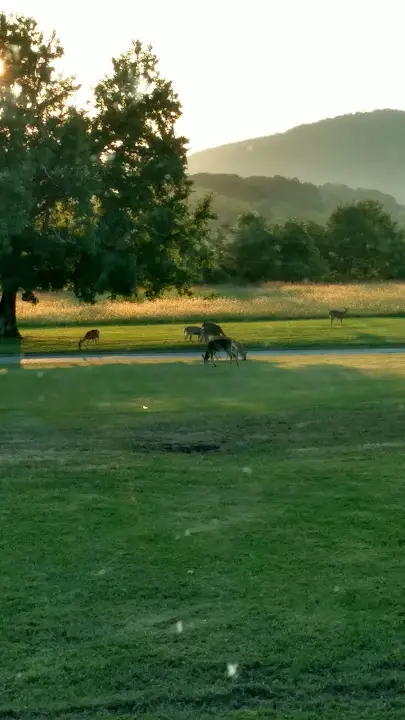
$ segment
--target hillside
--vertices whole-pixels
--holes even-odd
[[[193,204],[208,192],[213,192],[213,208],[218,216],[217,224],[234,224],[239,214],[255,211],[273,222],[282,222],[291,216],[324,223],[338,205],[368,199],[379,201],[395,220],[405,225],[405,207],[397,203],[394,197],[373,189],[354,189],[347,186],[329,183],[319,186],[309,183],[302,183],[296,179],[289,179],[279,176],[271,177],[251,177],[245,178],[235,175],[203,173],[191,176],[194,186]]]
[[[401,202],[405,202],[405,112],[397,110],[377,110],[372,112],[341,116],[293,128],[284,133],[233,143],[192,154],[189,158],[189,174],[208,173],[237,174],[244,177],[281,175],[288,178],[296,178],[319,185],[327,183],[341,184],[356,188],[374,188],[394,196]]]

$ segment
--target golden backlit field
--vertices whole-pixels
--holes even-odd
[[[83,324],[96,323],[129,323],[190,322],[209,317],[219,321],[232,320],[289,319],[326,317],[330,308],[348,307],[351,316],[405,315],[405,283],[386,283],[341,285],[268,283],[257,287],[240,287],[224,286],[212,288],[205,287],[195,288],[193,298],[181,298],[171,293],[161,299],[153,301],[142,300],[137,302],[101,300],[93,306],[80,303],[69,293],[52,294],[48,293],[38,294],[40,302],[35,306],[19,301],[18,308],[19,323],[23,326]]]

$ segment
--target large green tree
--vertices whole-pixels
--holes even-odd
[[[72,78],[64,78],[56,74],[54,66],[64,53],[55,34],[46,41],[33,19],[16,16],[8,17],[0,14],[0,54],[4,70],[0,85],[0,196],[3,200],[0,236],[0,283],[2,291],[0,303],[0,336],[15,337],[19,335],[16,319],[16,295],[21,290],[23,299],[34,302],[36,289],[61,289],[69,280],[69,274],[77,259],[79,242],[92,247],[92,198],[96,189],[96,176],[91,159],[88,120],[69,103],[77,87]],[[68,209],[69,220],[63,219]]]
[[[192,186],[187,174],[186,138],[176,136],[175,125],[181,114],[181,104],[170,83],[159,75],[157,59],[150,47],[145,48],[138,42],[134,42],[128,52],[113,60],[113,71],[95,87],[95,111],[91,131],[94,155],[97,159],[100,181],[98,196],[98,235],[100,243],[98,263],[85,255],[77,269],[76,290],[82,296],[108,291],[114,295],[133,295],[141,286],[149,297],[155,297],[168,287],[175,287],[180,293],[194,280],[199,279],[206,252],[204,240],[207,221],[213,217],[209,197],[203,197],[191,213],[188,201]]]
[[[357,203],[339,206],[332,214],[326,227],[326,243],[324,247],[325,254],[334,277],[341,279],[387,279],[395,277],[404,277],[405,263],[405,247],[403,230],[392,219],[380,203],[373,200],[366,200]]]
[[[299,282],[305,280],[320,280],[326,271],[326,265],[322,260],[317,244],[317,240],[319,240],[319,227],[314,223],[309,224],[300,220],[292,219],[286,221],[283,225],[279,226],[278,229],[280,263],[279,278],[285,281]]]
[[[100,292],[130,296],[142,285],[149,296],[156,296],[169,286],[185,292],[189,283],[198,278],[207,252],[204,237],[207,222],[212,216],[209,197],[203,198],[190,213],[188,202],[191,187],[187,175],[186,140],[175,133],[175,125],[182,108],[169,82],[161,78],[152,50],[134,42],[128,52],[113,61],[113,72],[97,85],[92,112],[90,116],[72,105],[78,87],[73,78],[64,78],[55,70],[64,52],[55,33],[47,41],[32,18],[0,14],[0,56],[5,70],[0,83],[0,197],[3,201],[0,228],[0,336],[17,337],[16,297],[21,290],[23,299],[35,302],[35,290],[56,290],[70,285],[82,300],[93,301]]]
[[[229,248],[229,265],[235,275],[248,281],[255,282],[272,279],[277,279],[279,271],[279,250],[278,237],[273,228],[269,225],[264,217],[256,213],[247,213],[240,216],[231,233],[232,242]]]

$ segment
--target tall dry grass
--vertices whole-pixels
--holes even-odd
[[[38,295],[40,302],[34,306],[18,300],[18,316],[22,325],[56,325],[106,323],[198,322],[204,319],[230,320],[306,318],[326,317],[329,309],[348,307],[352,315],[393,315],[405,313],[405,283],[357,284],[343,285],[307,284],[294,285],[290,284],[268,283],[262,286],[253,288],[220,287],[214,288],[196,288],[194,297],[182,298],[171,294],[154,301],[111,301],[104,299],[92,306],[80,303],[69,293],[43,293]]]

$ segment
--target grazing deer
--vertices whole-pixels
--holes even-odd
[[[88,331],[83,338],[79,341],[78,348],[81,349],[83,343],[92,341],[98,344],[100,335],[99,330],[95,329],[92,330]]]
[[[348,312],[348,308],[345,308],[345,310],[339,310],[333,309],[329,311],[329,316],[331,320],[331,326],[333,325],[333,321],[336,319],[340,319],[342,325],[343,318],[346,314]]]
[[[247,359],[247,353],[243,345],[238,341],[234,339],[233,338],[233,343],[236,349],[237,353],[237,354],[242,360],[246,361]],[[216,352],[214,352],[214,355],[216,359]]]
[[[226,337],[225,334],[220,326],[214,323],[210,322],[203,322],[200,330],[201,334],[201,339],[208,341],[210,337]]]
[[[226,352],[230,359],[230,363],[232,363],[232,359],[235,359],[238,366],[239,366],[238,359],[238,352],[234,342],[232,339],[225,337],[219,337],[213,339],[209,341],[205,354],[202,355],[205,364],[210,358],[214,366],[216,366],[214,359],[215,352]]]
[[[190,339],[188,340],[192,341],[192,336],[197,335],[200,340],[201,332],[202,332],[201,327],[197,326],[188,326],[184,328],[184,334],[185,340]]]

